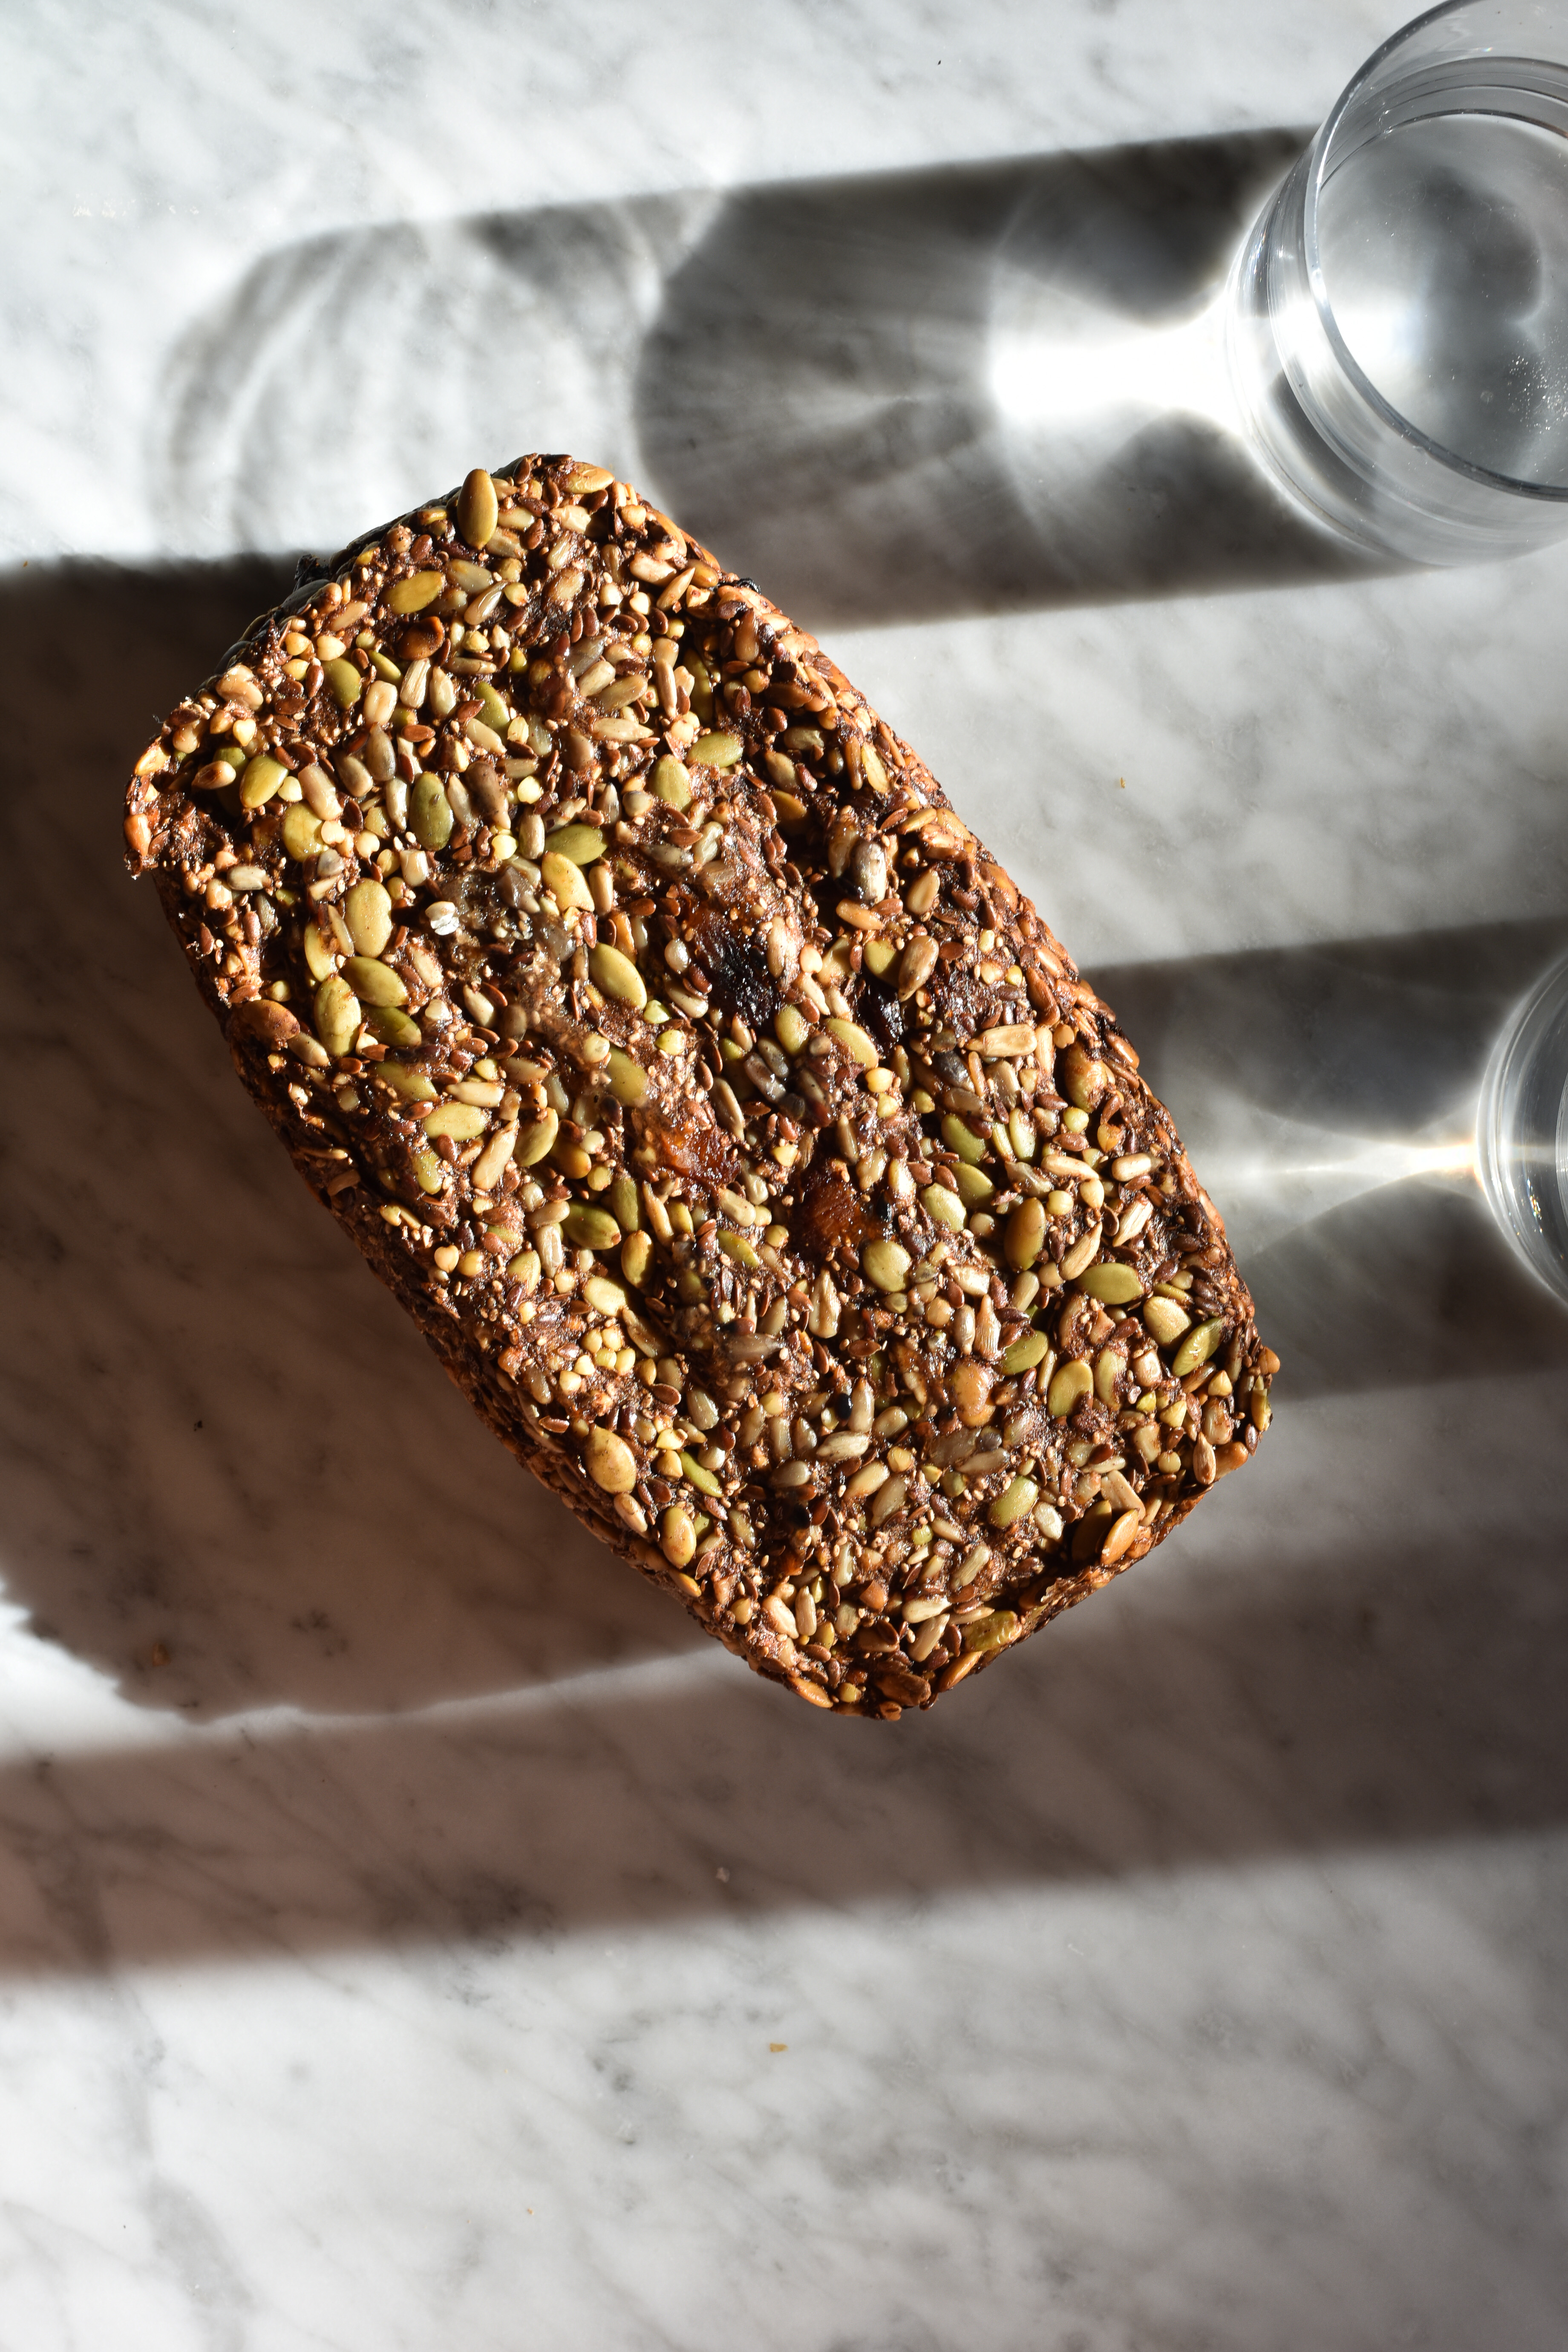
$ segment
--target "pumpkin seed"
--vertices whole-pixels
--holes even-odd
[[[1009,1215],[1005,1234],[1005,1254],[1008,1265],[1020,1272],[1033,1265],[1043,1251],[1046,1235],[1046,1218],[1043,1205],[1037,1199],[1030,1198],[1020,1202]]]
[[[424,570],[415,572],[393,583],[385,592],[384,602],[390,612],[400,615],[412,614],[425,609],[440,594],[447,583],[442,571]]]
[[[1035,1507],[1039,1492],[1037,1482],[1028,1477],[1017,1475],[990,1505],[987,1515],[989,1524],[999,1530],[1007,1528]]]
[[[721,1491],[719,1479],[688,1451],[682,1448],[679,1455],[681,1472],[685,1478],[700,1491],[710,1496],[718,1496]]]
[[[984,1139],[977,1135],[956,1116],[950,1114],[943,1118],[941,1131],[943,1139],[964,1163],[978,1165],[985,1157],[986,1146]]]
[[[811,1030],[803,1014],[792,1004],[784,1004],[775,1013],[773,1024],[775,1035],[786,1053],[795,1057],[804,1051],[810,1039]]]
[[[606,1211],[574,1202],[560,1223],[563,1238],[572,1247],[604,1252],[618,1248],[623,1239],[622,1231],[615,1217]]]
[[[722,769],[733,766],[741,761],[744,748],[742,737],[724,731],[715,731],[700,735],[691,746],[689,757],[697,762]]]
[[[547,850],[570,861],[580,867],[588,866],[604,855],[605,836],[596,826],[574,823],[558,827],[548,835],[545,845]]]
[[[1192,1318],[1172,1299],[1156,1296],[1147,1299],[1142,1310],[1142,1323],[1159,1347],[1168,1347],[1190,1328]]]
[[[443,1171],[441,1160],[427,1145],[422,1141],[409,1146],[409,1158],[411,1168],[421,1189],[428,1195],[439,1194],[443,1187]]]
[[[994,1189],[993,1183],[978,1168],[961,1162],[954,1175],[954,1181],[961,1199],[971,1211],[992,1196]]]
[[[547,851],[541,859],[541,874],[545,887],[550,890],[563,911],[577,909],[587,911],[593,908],[592,894],[580,868],[573,860],[553,851]]]
[[[393,909],[390,896],[381,882],[364,878],[350,888],[342,903],[342,914],[356,950],[363,956],[380,957],[392,935]],[[372,1002],[401,1001],[372,998]]]
[[[1105,1094],[1109,1080],[1105,1066],[1091,1055],[1080,1041],[1075,1041],[1061,1056],[1058,1065],[1063,1091],[1071,1104],[1083,1112],[1090,1111]]]
[[[590,1476],[602,1491],[614,1495],[629,1493],[637,1482],[637,1459],[626,1443],[614,1431],[599,1426],[590,1427],[583,1442],[584,1462]]]
[[[639,1226],[640,1212],[637,1183],[631,1176],[623,1174],[613,1181],[603,1195],[604,1203],[615,1216],[623,1232],[632,1232]]]
[[[453,812],[438,777],[428,771],[416,777],[409,795],[409,825],[421,847],[431,853],[444,849],[450,838],[454,824]]]
[[[488,471],[475,467],[466,477],[457,500],[457,520],[463,537],[470,546],[479,550],[486,546],[496,530],[499,520],[499,504],[493,482]]]
[[[651,1235],[638,1230],[627,1235],[620,1253],[621,1270],[628,1281],[638,1287],[646,1278],[652,1255],[653,1244]]]
[[[521,1251],[511,1258],[507,1266],[508,1280],[520,1284],[526,1294],[531,1295],[537,1287],[542,1269],[538,1253],[531,1249]]]
[[[954,1365],[948,1377],[948,1387],[952,1402],[972,1425],[979,1425],[990,1415],[991,1374],[985,1366],[970,1358]],[[955,1334],[963,1315],[972,1311],[961,1309],[959,1318],[955,1318]],[[973,1331],[968,1337],[972,1345]]]
[[[375,1072],[376,1079],[403,1100],[435,1103],[437,1098],[434,1084],[426,1073],[392,1061],[384,1061],[378,1066]],[[376,1020],[405,1020],[407,1016],[385,1011],[373,1019],[373,1031]],[[416,1030],[416,1043],[417,1039],[416,1024],[409,1023]]]
[[[600,942],[590,951],[589,971],[595,983],[605,995],[640,1011],[647,1001],[647,990],[640,973],[632,960],[614,946]]]
[[[518,1165],[524,1168],[535,1165],[545,1158],[556,1142],[560,1123],[559,1115],[552,1109],[547,1109],[537,1120],[521,1128],[514,1151],[514,1158]]]
[[[1077,1279],[1080,1290],[1108,1305],[1127,1305],[1142,1297],[1143,1286],[1134,1268],[1117,1262],[1108,1261],[1088,1266]]]
[[[354,665],[345,657],[339,657],[323,663],[323,678],[340,709],[346,710],[353,707],[360,698],[364,683],[362,674]]]
[[[1050,1381],[1047,1395],[1047,1411],[1054,1419],[1066,1419],[1081,1401],[1088,1398],[1093,1391],[1093,1375],[1089,1364],[1085,1360],[1071,1360],[1060,1365]]]
[[[647,1072],[631,1057],[618,1048],[611,1047],[605,1066],[612,1094],[616,1100],[626,1107],[636,1107],[646,1099],[648,1084]]]
[[[456,1140],[471,1140],[484,1133],[488,1122],[486,1112],[479,1107],[456,1101],[446,1101],[439,1104],[424,1123],[426,1135],[446,1135]]]
[[[1003,1649],[1018,1631],[1018,1618],[1013,1609],[992,1609],[982,1618],[974,1618],[963,1630],[963,1656],[984,1656],[993,1649]]]
[[[941,1184],[933,1183],[921,1191],[921,1202],[933,1222],[951,1230],[962,1230],[965,1223],[965,1213],[963,1202],[956,1192]]]
[[[911,1262],[910,1253],[896,1242],[882,1237],[868,1244],[861,1253],[861,1266],[868,1279],[881,1292],[893,1293],[902,1290]]]
[[[333,971],[321,982],[314,1000],[314,1026],[323,1046],[335,1059],[349,1055],[362,1021],[360,1003],[343,978]]]
[[[851,1021],[842,1018],[830,1018],[825,1025],[845,1048],[862,1069],[871,1069],[879,1066],[879,1053],[866,1031]]]
[[[248,810],[259,809],[276,793],[289,774],[282,763],[267,754],[259,754],[248,760],[241,774],[238,788],[241,805]]]
[[[1100,1552],[1101,1564],[1112,1565],[1125,1555],[1142,1526],[1142,1506],[1126,1509],[1112,1520]]]
[[[689,807],[692,797],[690,786],[684,767],[673,755],[665,754],[655,763],[650,780],[652,791],[663,802],[679,811]]]
[[[691,1558],[696,1549],[696,1531],[689,1515],[679,1505],[671,1505],[662,1514],[659,1524],[659,1538],[661,1549],[672,1565],[682,1569]]]
[[[1199,1323],[1189,1330],[1171,1361],[1172,1371],[1179,1378],[1210,1360],[1218,1345],[1224,1330],[1223,1319],[1215,1318]]]
[[[727,1229],[719,1231],[717,1238],[719,1249],[734,1262],[749,1269],[755,1269],[760,1264],[755,1249],[744,1236],[731,1230]]]
[[[361,1001],[374,1005],[396,1007],[406,1003],[407,991],[403,982],[386,964],[373,957],[361,955],[347,959],[342,969],[343,977]]]
[[[366,1015],[367,1025],[379,1041],[390,1046],[406,1048],[416,1047],[423,1042],[418,1024],[406,1012],[389,1006],[372,1006]]]
[[[321,821],[302,800],[289,805],[286,810],[280,830],[283,845],[289,856],[301,862],[314,856],[321,845]]]
[[[1016,1340],[1003,1353],[1001,1363],[1003,1371],[1009,1376],[1016,1375],[1042,1362],[1050,1352],[1048,1340],[1044,1333],[1031,1330]]]

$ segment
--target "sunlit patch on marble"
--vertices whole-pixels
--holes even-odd
[[[1425,1178],[1477,1179],[1474,1136],[1436,1141],[1326,1136],[1283,1145],[1279,1150],[1228,1158],[1222,1152],[1206,1158],[1203,1172],[1209,1190],[1226,1207],[1228,1224],[1245,1223],[1256,1246],[1264,1236],[1270,1240],[1318,1219],[1373,1191]]]
[[[1141,325],[1053,289],[1047,291],[1011,272],[994,320],[990,384],[997,406],[1019,434],[1062,432],[1090,426],[1101,439],[1125,436],[1152,415],[1187,415],[1240,436],[1240,417],[1224,356],[1224,295],[1217,296],[1189,320]]]
[[[227,1750],[237,1742],[258,1749],[304,1736],[328,1737],[364,1731],[371,1724],[458,1734],[566,1706],[651,1704],[700,1692],[705,1685],[744,1671],[722,1651],[710,1644],[671,1655],[647,1657],[569,1674],[498,1694],[438,1700],[374,1717],[276,1706],[242,1711],[213,1722],[172,1723],[167,1716],[127,1706],[108,1677],[27,1631],[26,1612],[0,1605],[0,1767],[29,1759],[89,1757],[131,1748],[142,1755],[165,1748],[184,1752],[203,1744]]]

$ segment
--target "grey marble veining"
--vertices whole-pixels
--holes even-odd
[[[1017,2352],[1556,2352],[1568,2332],[1563,1459],[1568,1324],[1515,1268],[1462,1170],[1408,1175],[1412,1149],[1462,1143],[1496,1027],[1568,938],[1563,549],[1486,572],[1381,576],[1336,554],[1266,497],[1229,437],[1211,332],[1216,274],[1258,193],[1394,17],[1343,0],[1289,21],[1257,0],[917,8],[635,9],[594,14],[70,8],[10,20],[5,436],[0,467],[0,947],[7,1049],[0,1203],[5,1395],[0,1612],[0,2344],[8,2352],[491,2352],[494,2346]],[[628,467],[814,624],[1096,971],[1222,1206],[1285,1370],[1261,1457],[1151,1560],[937,1712],[887,1732],[823,1720],[752,1677],[602,1552],[489,1439],[270,1142],[117,842],[123,771],[157,713],[316,546],[524,446],[570,446]]]

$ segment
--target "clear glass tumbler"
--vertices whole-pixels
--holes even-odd
[[[1568,1304],[1568,963],[1566,957],[1552,968],[1517,1010],[1494,1048],[1482,1087],[1476,1142],[1476,1167],[1484,1192],[1500,1227],[1528,1267],[1564,1302]]]
[[[1561,0],[1450,0],[1400,30],[1363,67],[1256,223],[1232,272],[1225,322],[1231,379],[1257,452],[1286,494],[1342,536],[1377,552],[1436,565],[1523,552],[1568,530],[1568,6]]]

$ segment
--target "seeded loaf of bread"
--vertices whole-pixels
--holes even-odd
[[[124,824],[132,870],[150,875],[244,1080],[315,1193],[348,1229],[495,1433],[598,1534],[746,1662],[818,1706],[884,1718],[927,1705],[1144,1554],[1258,1444],[1274,1370],[1220,1224],[1112,1014],[915,756],[805,632],[625,483],[568,457],[530,457],[427,505],[318,567],[175,709],[134,770]]]

